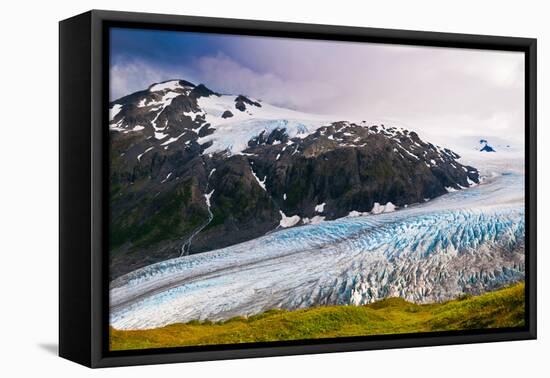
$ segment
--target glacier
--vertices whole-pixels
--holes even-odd
[[[118,329],[145,329],[194,320],[224,320],[237,316],[250,316],[273,308],[294,309],[320,305],[362,305],[389,297],[400,297],[416,303],[440,302],[465,294],[479,294],[523,279],[525,273],[524,244],[525,240],[524,177],[523,172],[511,171],[492,175],[474,187],[449,193],[421,204],[413,204],[394,212],[343,218],[293,228],[279,229],[259,238],[225,248],[157,263],[124,275],[110,283],[110,325]]]

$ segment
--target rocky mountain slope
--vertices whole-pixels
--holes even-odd
[[[452,151],[421,140],[414,131],[380,125],[338,120],[276,107],[242,95],[221,95],[205,87],[181,79],[152,85],[146,90],[128,95],[110,103],[111,177],[110,203],[111,210],[110,251],[112,278],[144,266],[173,257],[220,248],[255,238],[278,229],[367,213],[386,212],[423,202],[449,192],[472,186],[479,182],[479,172],[473,167],[461,165],[457,160],[459,156]]]

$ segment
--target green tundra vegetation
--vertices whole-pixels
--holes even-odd
[[[165,240],[178,239],[183,234],[189,233],[207,219],[207,212],[198,205],[191,203],[192,191],[192,182],[189,180],[182,185],[180,189],[171,194],[163,194],[158,197],[154,196],[146,197],[133,207],[111,222],[110,239],[110,245],[111,249],[118,247],[129,241],[133,241],[133,247],[146,247]],[[154,207],[154,213],[148,214],[148,206]],[[189,211],[184,221],[181,215],[185,210]],[[114,187],[115,192],[111,194],[112,197],[116,195],[118,187]]]
[[[250,317],[236,317],[223,322],[193,321],[183,324],[174,324],[157,329],[126,331],[110,328],[110,350],[123,350],[202,345],[244,343],[376,335],[513,327],[524,327],[525,307],[525,286],[522,282],[515,285],[477,296],[465,296],[447,302],[421,305],[411,303],[399,298],[388,298],[365,306],[323,306],[291,311],[281,310],[272,310]]]

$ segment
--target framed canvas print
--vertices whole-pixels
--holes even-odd
[[[96,367],[528,339],[536,338],[536,140],[536,40],[532,39],[100,11],[94,11],[60,22],[60,355],[87,366]]]

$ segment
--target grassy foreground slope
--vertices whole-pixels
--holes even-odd
[[[241,343],[373,335],[441,331],[524,326],[524,282],[516,285],[474,297],[466,297],[438,304],[417,305],[398,298],[389,298],[366,306],[324,306],[291,311],[281,310],[273,310],[247,318],[234,318],[224,322],[215,323],[194,321],[184,324],[175,324],[160,328],[147,330],[124,331],[111,328],[110,333],[111,350],[121,350],[200,345]]]

